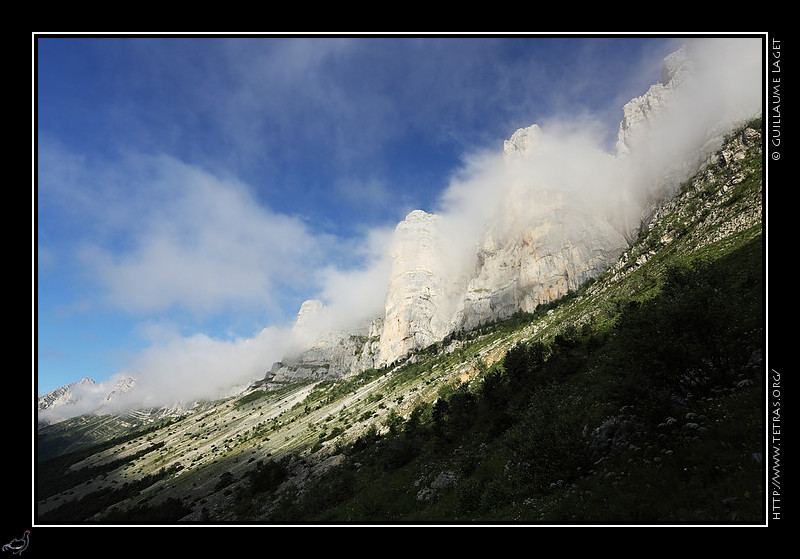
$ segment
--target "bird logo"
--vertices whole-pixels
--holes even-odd
[[[20,554],[28,547],[30,531],[26,530],[22,538],[16,538],[11,541],[3,546],[3,551],[10,551],[14,554]]]

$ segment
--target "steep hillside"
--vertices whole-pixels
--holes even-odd
[[[36,471],[37,524],[232,522],[302,523],[307,522],[654,522],[764,522],[764,256],[762,241],[762,132],[760,120],[730,135],[704,168],[649,214],[634,243],[611,268],[557,300],[505,319],[456,332],[389,365],[337,380],[259,381],[237,396],[204,404],[151,427],[122,433],[113,419],[80,420],[81,425],[114,424],[104,436],[51,426],[40,431],[41,451]]]

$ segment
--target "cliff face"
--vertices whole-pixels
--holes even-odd
[[[590,151],[591,161],[564,159],[550,139],[537,124],[517,130],[503,145],[503,165],[508,184],[496,185],[502,201],[488,217],[482,234],[476,239],[471,264],[465,268],[447,268],[449,248],[437,216],[418,211],[413,212],[396,228],[391,282],[388,289],[384,327],[380,338],[378,364],[385,364],[439,340],[455,330],[474,328],[482,323],[511,316],[518,311],[533,312],[538,305],[557,299],[609,268],[626,249],[643,219],[652,209],[647,205],[666,189],[667,177],[644,188],[641,197],[630,196],[625,184],[614,185],[614,173],[630,162],[639,164],[658,129],[652,126],[691,71],[684,48],[665,58],[661,81],[625,105],[614,156]],[[575,172],[574,167],[597,168],[595,176]],[[587,195],[594,188],[593,181],[604,182],[599,194]],[[704,156],[680,169],[685,175]]]
[[[317,333],[308,350],[273,369],[276,381],[301,377],[330,378],[392,363],[415,349],[423,348],[460,329],[470,329],[485,322],[509,317],[518,311],[532,312],[539,305],[560,297],[613,266],[655,211],[676,193],[679,182],[699,169],[721,145],[723,136],[736,123],[715,109],[696,113],[683,110],[683,104],[704,86],[693,81],[694,61],[685,47],[664,59],[662,79],[624,106],[614,154],[583,150],[580,156],[565,156],[553,147],[555,141],[536,124],[518,130],[504,143],[502,164],[506,184],[491,185],[499,200],[483,216],[486,220],[467,256],[455,257],[454,235],[441,216],[415,209],[396,227],[391,252],[392,269],[387,291],[384,314],[356,333],[329,330]]]
[[[625,238],[606,214],[574,191],[552,187],[545,178],[531,183],[522,182],[509,188],[498,215],[488,224],[477,248],[476,268],[468,281],[461,310],[455,320],[455,326],[468,329],[490,320],[509,317],[517,311],[532,312],[538,305],[565,295],[588,279],[601,273],[620,255],[627,245]],[[504,161],[507,166],[524,165],[537,156],[548,156],[539,152],[542,132],[537,125],[517,131],[504,145]]]
[[[621,157],[628,156],[640,146],[646,142],[653,118],[662,111],[669,101],[677,87],[682,84],[691,70],[691,63],[687,57],[686,48],[684,47],[664,58],[661,80],[650,87],[646,93],[629,101],[623,108],[623,118],[620,124],[615,148],[616,156]]]
[[[392,265],[381,328],[371,328],[380,338],[370,335],[361,348],[348,347],[348,335],[327,332],[295,363],[293,375],[299,374],[299,368],[315,370],[318,377],[327,363],[342,362],[340,347],[347,346],[348,355],[361,357],[355,368],[389,364],[417,349],[423,348],[460,329],[470,329],[485,322],[509,317],[518,311],[532,312],[539,304],[551,301],[579,287],[584,281],[603,272],[627,247],[625,236],[606,214],[576,193],[549,187],[548,182],[530,184],[523,179],[519,184],[503,185],[501,202],[489,216],[482,233],[474,242],[471,255],[459,257],[456,253],[468,243],[454,243],[444,217],[419,210],[412,211],[395,229],[391,252]],[[541,132],[537,125],[517,131],[506,143],[503,156],[511,177],[524,176],[524,169],[513,169],[518,165],[528,165],[538,154]],[[330,367],[323,375],[332,375]]]
[[[340,378],[352,372],[359,372],[378,366],[377,356],[379,351],[378,342],[382,325],[382,319],[375,319],[363,328],[356,330],[348,330],[328,324],[325,304],[318,300],[308,300],[302,304],[293,328],[294,348],[284,357],[283,361],[275,363],[266,375],[275,382],[292,382],[305,379],[324,380]]]
[[[452,317],[460,302],[463,280],[448,267],[447,239],[439,227],[439,216],[415,209],[396,227],[391,252],[392,269],[386,300],[385,311],[378,358],[380,364],[390,363],[414,349],[424,347],[443,338],[453,330]]]

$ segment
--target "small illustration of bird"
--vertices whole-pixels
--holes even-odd
[[[16,538],[11,541],[3,546],[3,551],[10,551],[15,554],[21,554],[27,547],[29,543],[29,537],[30,531],[26,530],[22,538]]]

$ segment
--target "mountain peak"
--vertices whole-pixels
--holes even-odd
[[[403,222],[426,221],[434,218],[434,214],[431,214],[423,210],[419,209],[415,209],[408,213]]]
[[[303,302],[297,316],[295,324],[295,328],[301,328],[308,324],[313,318],[313,317],[318,315],[325,310],[325,306],[323,302],[319,300],[313,299],[311,300],[307,300]]]
[[[538,136],[541,134],[541,129],[536,123],[529,126],[516,130],[509,139],[504,141],[503,149],[503,153],[506,160],[523,159],[527,158],[536,145]]]

